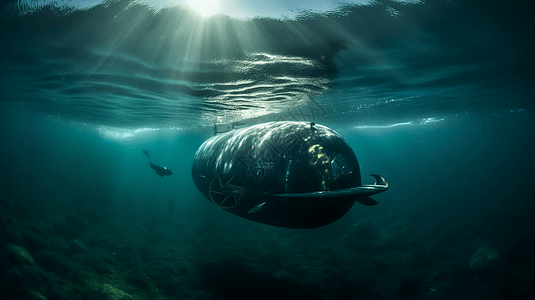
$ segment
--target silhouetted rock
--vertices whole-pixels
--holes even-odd
[[[33,258],[24,248],[17,246],[9,244],[7,247],[7,254],[9,259],[16,264],[22,264],[35,265],[35,262]]]
[[[82,252],[86,250],[87,248],[87,246],[81,241],[74,239],[68,243],[68,247],[69,253],[73,254]]]

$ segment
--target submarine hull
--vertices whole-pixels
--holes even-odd
[[[358,161],[350,146],[340,135],[325,126],[303,122],[273,122],[253,126],[216,135],[202,144],[195,154],[192,169],[193,180],[203,195],[218,207],[243,218],[262,223],[286,228],[313,228],[327,225],[339,219],[349,211],[357,199],[363,199],[372,194],[385,190],[388,186],[382,177],[378,176],[379,184],[372,186],[362,186]]]

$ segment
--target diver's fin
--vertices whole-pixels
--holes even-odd
[[[150,154],[149,153],[146,149],[142,148],[141,151],[142,149],[142,155],[145,155],[150,158]]]
[[[254,207],[250,210],[249,209],[248,214],[254,213],[260,210],[266,203],[267,202],[264,202]]]
[[[371,185],[366,185],[350,188],[340,190],[326,191],[321,191],[305,193],[278,194],[272,195],[277,197],[292,198],[333,198],[337,197],[360,196],[368,196],[382,192],[388,189],[388,184],[384,178],[378,175],[370,174],[374,179],[375,184]]]
[[[150,165],[150,155],[148,151],[146,149],[142,148],[141,151],[142,149],[142,155],[146,155],[148,157],[148,161]]]

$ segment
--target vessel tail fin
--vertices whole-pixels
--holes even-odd
[[[376,174],[370,174],[370,175],[374,180],[374,185],[385,186],[387,188],[388,188],[388,184],[385,179],[381,176]]]

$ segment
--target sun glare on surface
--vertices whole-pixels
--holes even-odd
[[[200,14],[204,17],[209,17],[218,13],[218,5],[219,0],[187,0],[186,2],[188,7],[192,8],[194,10]]]

